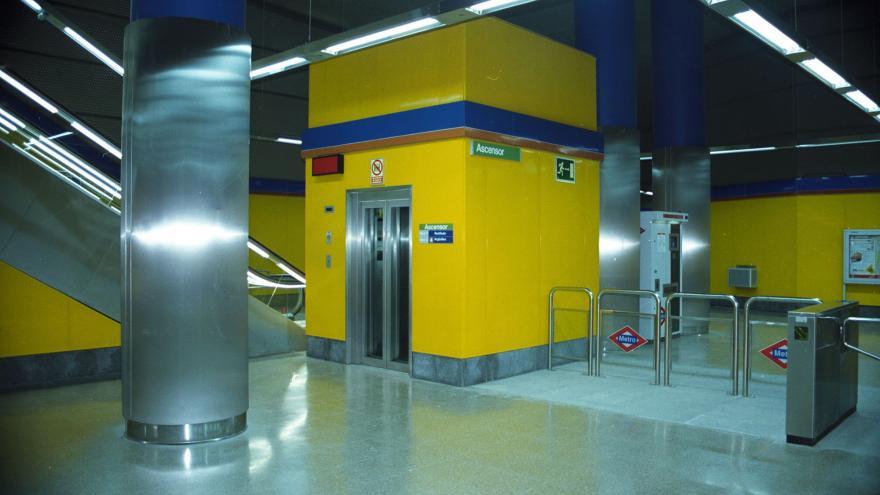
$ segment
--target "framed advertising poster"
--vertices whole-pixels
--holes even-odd
[[[844,284],[875,284],[880,285],[880,230],[844,230]]]

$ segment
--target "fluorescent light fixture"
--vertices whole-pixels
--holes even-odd
[[[834,89],[844,88],[851,85],[841,76],[817,58],[812,58],[799,63],[803,68],[821,80]]]
[[[490,0],[478,3],[465,9],[475,14],[481,15],[490,13],[530,2],[534,0]]]
[[[41,13],[43,10],[42,6],[35,1],[33,0],[22,0],[22,4],[23,3],[28,7],[34,11],[34,12]]]
[[[252,79],[271,74],[283,71],[287,69],[299,66],[308,62],[308,60],[302,57],[294,57],[289,59],[283,60],[258,69],[252,70],[250,73],[250,78]]]
[[[294,278],[304,283],[307,281],[300,275],[283,263],[276,263],[277,266],[285,272]]]
[[[642,161],[648,161],[652,160],[652,156],[640,156],[639,160]]]
[[[867,112],[873,112],[880,111],[880,107],[860,90],[854,90],[849,92],[845,93],[845,97],[860,107]]]
[[[268,258],[270,257],[268,253],[255,244],[248,240],[247,244],[248,248],[263,258],[269,259]]]
[[[121,151],[108,141],[90,129],[76,121],[72,121],[71,126],[97,144],[116,157],[117,159],[121,159],[122,155]]]
[[[86,50],[100,60],[118,74],[123,76],[124,72],[123,67],[70,27],[64,27],[63,32],[69,37]]]
[[[276,139],[276,142],[284,143],[288,144],[301,145],[302,141],[300,139],[286,138],[285,138],[280,137]]]
[[[419,31],[442,23],[433,17],[428,17],[370,34],[347,41],[333,45],[322,50],[325,53],[334,55],[354,49],[371,45],[396,38]]]
[[[797,148],[812,148],[827,147],[848,145],[861,144],[867,144],[880,142],[880,139],[865,139],[863,140],[856,140],[844,141],[821,143],[812,143],[800,144],[794,147]]]
[[[769,147],[744,148],[734,149],[720,150],[716,150],[710,151],[710,155],[718,155],[731,154],[746,153],[768,151],[772,151],[777,149],[774,145]]]
[[[647,191],[646,190],[645,195],[649,196],[653,196],[655,194],[651,191]]]
[[[305,288],[305,284],[284,284],[273,281],[261,276],[250,270],[247,271],[247,280],[250,285],[274,288],[279,288],[300,289]]]
[[[726,1],[728,0],[705,0],[706,4],[712,6],[710,5],[715,5]]]
[[[88,178],[93,179],[109,187],[114,191],[121,191],[121,186],[113,180],[108,178],[89,164],[83,161],[65,149],[54,142],[40,135],[39,140],[35,139],[30,140],[27,144],[32,145],[38,145],[43,142],[67,160],[75,164],[75,168],[82,169],[82,174]]]
[[[0,115],[7,120],[11,122],[18,127],[24,128],[25,124],[13,115],[2,108],[0,108]]]
[[[733,16],[734,20],[743,26],[766,43],[772,46],[784,54],[788,55],[803,52],[803,48],[777,28],[754,11],[748,9],[747,11],[738,13]]]
[[[0,117],[0,129],[4,127],[8,129],[10,131],[16,131],[17,127],[11,122],[2,117]]]
[[[81,166],[73,161],[68,153],[64,152],[51,141],[47,140],[44,136],[37,140],[33,140],[29,143],[38,148],[65,166],[68,170],[78,174],[80,178],[85,179],[115,197],[121,197],[120,193],[112,186],[101,180],[100,176],[93,171]]]
[[[9,134],[10,131],[9,131],[2,126],[0,126],[0,132],[2,132],[4,134]]]
[[[0,79],[2,79],[48,111],[53,114],[58,113],[58,108],[53,105],[36,93],[20,82],[4,71],[0,69]]]
[[[875,118],[879,123],[880,121],[880,114],[876,115],[875,114]]]
[[[65,132],[64,132],[51,136],[50,136],[46,139],[52,140],[68,136],[73,134],[73,132],[69,131]]]

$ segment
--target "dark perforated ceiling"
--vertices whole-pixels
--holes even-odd
[[[735,26],[707,9],[704,16],[707,129],[708,145],[789,145],[821,138],[880,132],[879,124]],[[48,24],[38,21],[32,12],[15,0],[4,3],[0,24],[0,64],[5,65],[118,143],[120,131],[121,79]],[[830,62],[870,96],[880,103],[880,2],[873,0],[748,0],[751,4]],[[252,0],[248,2],[247,21],[256,59],[303,43],[411,10],[432,2],[396,0]],[[880,144],[825,149],[713,157],[713,183],[724,184],[808,175],[880,172]],[[307,122],[308,68],[304,68],[253,83],[252,132],[264,136],[299,136]],[[121,54],[124,29],[128,21],[128,2],[124,0],[62,0],[48,2],[115,53]],[[567,44],[574,43],[573,1],[569,0],[540,0],[505,13],[504,18]],[[639,87],[639,125],[643,132],[643,151],[650,151],[652,127],[650,91],[650,0],[637,0]],[[302,179],[303,167],[296,147],[253,140],[251,163],[252,176]]]

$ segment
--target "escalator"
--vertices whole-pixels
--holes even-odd
[[[0,127],[0,187],[0,260],[117,322],[121,314],[120,209],[121,188],[114,179],[102,173],[6,108]],[[248,306],[249,341],[251,357],[301,350],[305,348],[303,304],[305,281],[304,273],[252,237],[248,242],[250,265],[246,274],[250,294]]]

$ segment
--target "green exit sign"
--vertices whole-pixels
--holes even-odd
[[[571,183],[575,183],[575,162],[571,159],[560,157],[555,157],[555,167],[556,179],[558,182]]]
[[[471,140],[471,154],[475,156],[479,156],[495,158],[514,161],[520,161],[521,155],[521,151],[519,147],[510,146],[475,140]]]

